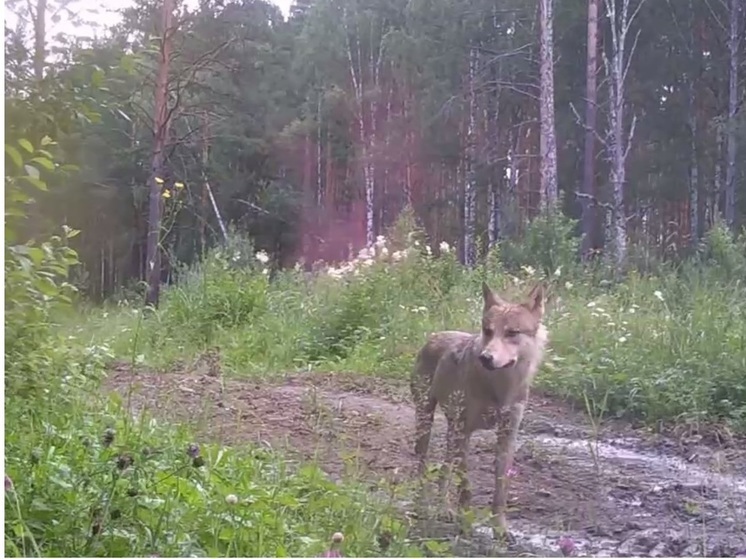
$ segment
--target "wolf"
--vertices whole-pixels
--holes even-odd
[[[454,470],[458,477],[457,485],[459,509],[467,507],[471,500],[466,461],[470,437],[474,431],[497,428],[495,483],[492,504],[495,527],[505,535],[509,536],[506,518],[506,474],[512,464],[517,437],[529,396],[529,388],[543,359],[548,339],[548,330],[542,322],[545,310],[546,290],[543,284],[537,283],[523,302],[509,302],[494,293],[487,284],[482,283],[483,307],[480,333],[474,334],[458,331],[442,331],[431,334],[417,356],[410,380],[410,388],[415,407],[415,453],[420,477],[424,474],[435,409],[439,404],[447,420],[446,465],[441,474],[441,485],[445,475]]]

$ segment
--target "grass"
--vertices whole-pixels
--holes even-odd
[[[519,298],[540,278],[551,282],[554,299],[546,315],[552,344],[538,384],[546,390],[584,405],[589,401],[604,414],[650,421],[724,421],[737,431],[746,428],[746,288],[739,281],[727,282],[698,273],[667,272],[653,277],[632,273],[621,283],[601,282],[586,272],[542,278],[531,266],[508,274],[493,257],[481,268],[466,271],[451,253],[430,257],[422,244],[394,262],[392,255],[407,249],[386,246],[387,255],[357,262],[357,269],[340,278],[335,268],[311,277],[299,271],[282,271],[271,282],[260,264],[234,268],[226,254],[216,254],[200,268],[186,272],[183,281],[166,292],[161,311],[146,315],[126,305],[88,311],[69,327],[88,344],[109,346],[116,355],[135,354],[138,360],[156,368],[167,368],[177,360],[190,359],[210,346],[219,346],[226,369],[237,375],[265,375],[272,372],[311,368],[320,371],[347,370],[369,375],[406,379],[414,354],[428,332],[440,329],[476,330],[481,309],[480,284],[484,279],[508,297]]]
[[[603,280],[600,271],[584,271],[572,263],[574,246],[558,244],[534,262],[528,256],[539,253],[528,246],[506,246],[473,271],[461,267],[449,247],[441,246],[436,257],[416,233],[396,233],[378,243],[375,253],[314,275],[291,269],[270,275],[250,251],[231,245],[213,253],[198,267],[182,271],[179,283],[166,290],[159,311],[144,311],[125,297],[99,308],[84,305],[40,314],[32,282],[15,282],[29,292],[5,291],[18,311],[5,315],[13,353],[6,353],[6,475],[6,549],[9,556],[234,555],[318,555],[328,549],[332,532],[345,533],[344,555],[422,556],[427,550],[409,538],[410,525],[392,498],[383,498],[354,476],[334,484],[314,464],[290,462],[287,457],[258,447],[226,448],[213,444],[190,450],[194,434],[144,415],[130,417],[121,401],[101,394],[98,385],[102,368],[115,358],[164,369],[218,346],[224,368],[233,375],[264,375],[291,370],[351,370],[360,374],[404,379],[426,334],[439,328],[475,330],[481,306],[480,285],[484,279],[509,299],[523,295],[539,278],[551,283],[554,296],[547,319],[552,345],[537,383],[548,392],[577,401],[595,417],[624,416],[649,422],[718,422],[746,432],[746,289],[738,279],[746,269],[731,246],[725,272],[709,240],[708,266],[700,262],[677,269],[662,267],[657,275],[628,274],[623,282]],[[449,553],[447,549],[429,541],[427,554]],[[525,237],[544,247],[541,234]],[[18,267],[17,274],[34,274],[33,269]]]

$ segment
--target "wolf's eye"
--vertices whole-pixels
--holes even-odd
[[[522,333],[518,330],[514,329],[507,329],[506,332],[506,336],[511,338],[516,337]]]
[[[487,337],[492,337],[494,334],[494,330],[491,328],[484,328],[483,331],[484,336]]]

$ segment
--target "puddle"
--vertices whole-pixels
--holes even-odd
[[[710,471],[686,462],[681,459],[658,454],[644,453],[625,448],[621,448],[608,443],[599,441],[590,443],[590,447],[600,458],[614,462],[622,462],[626,465],[637,465],[653,469],[658,475],[667,479],[667,483],[676,483],[684,485],[701,485],[727,488],[736,492],[746,494],[746,479],[740,476]],[[536,435],[531,440],[558,451],[570,451],[577,457],[587,460],[591,460],[589,442],[543,435]]]

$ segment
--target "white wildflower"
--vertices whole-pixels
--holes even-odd
[[[658,290],[657,290],[652,294],[661,301],[664,301],[664,298],[662,292]]]
[[[560,277],[561,273],[561,266],[554,271],[554,276],[556,277]]]
[[[364,261],[373,258],[374,255],[372,251],[366,248],[364,248],[359,251],[357,258]]]
[[[596,306],[596,303],[594,301],[590,301],[586,306],[589,308],[592,308]]]
[[[384,246],[380,248],[380,252],[381,256],[385,257],[389,255],[389,251],[387,247]]]
[[[420,242],[417,240],[415,240],[413,244],[414,247],[418,247],[420,246]]]
[[[269,259],[269,258],[268,254],[264,251],[263,250],[258,252],[255,255],[256,261],[257,259],[260,263],[264,264],[268,263]]]
[[[432,254],[432,250],[430,246],[428,245],[426,245],[425,248],[425,250],[428,256],[431,256]]]
[[[395,251],[391,256],[393,261],[396,262],[400,261],[403,258],[404,254],[402,251]]]
[[[630,307],[628,311],[631,314],[635,314],[636,310],[634,306],[632,307]]]
[[[372,265],[373,263],[373,261],[369,259],[365,259],[367,260],[363,260],[361,263],[364,267],[368,267]]]
[[[569,290],[572,289],[573,285],[571,282],[565,282],[565,288]]]
[[[522,270],[525,272],[527,276],[532,277],[533,277],[536,271],[532,266],[522,266]]]
[[[268,268],[264,268],[262,271],[262,274],[266,276],[267,275],[269,274],[269,270]]]
[[[232,494],[228,494],[225,498],[225,502],[230,505],[234,505],[238,503],[238,499],[236,495]]]
[[[439,244],[439,248],[440,252],[445,254],[450,253],[451,249],[450,245],[445,241],[443,241]]]
[[[618,340],[619,343],[624,343],[628,340],[627,339],[625,336],[621,336]]]

